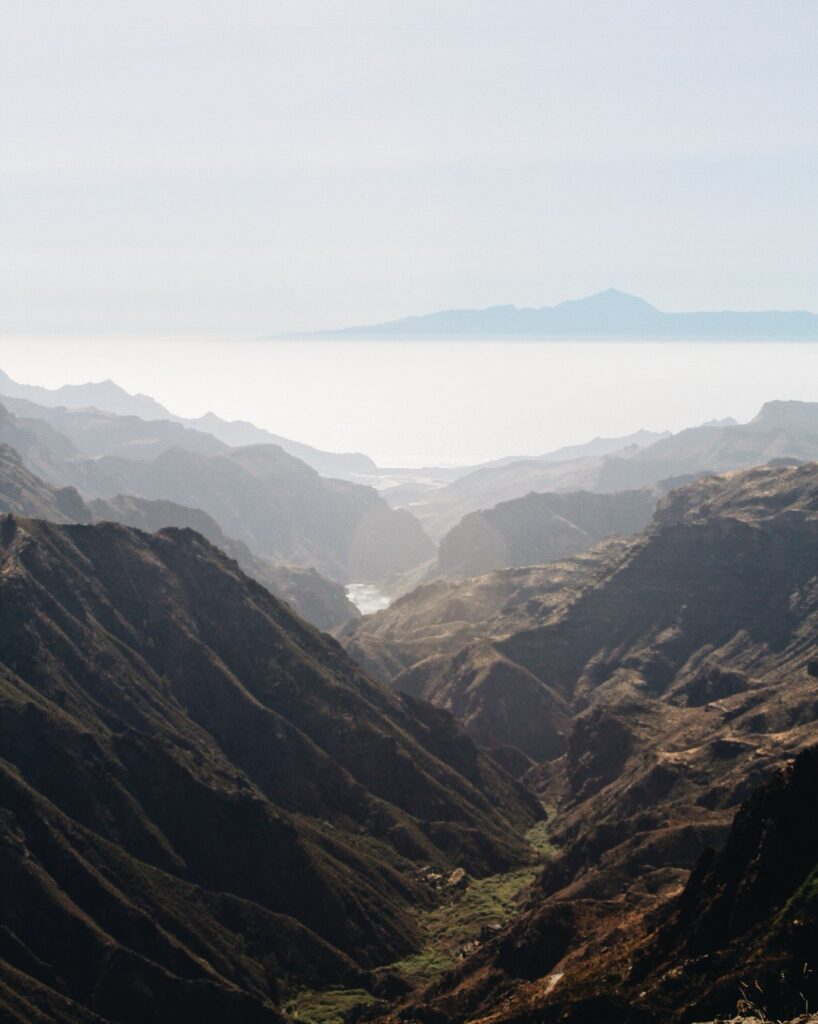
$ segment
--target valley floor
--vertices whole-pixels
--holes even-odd
[[[527,890],[540,872],[542,862],[554,852],[549,840],[550,817],[529,830],[526,835],[534,855],[529,866],[479,879],[465,877],[463,885],[429,868],[422,869],[418,875],[436,891],[436,906],[422,915],[421,926],[426,942],[418,952],[381,970],[379,974],[393,983],[393,991],[403,988],[415,993],[432,984],[459,961],[475,951],[486,938],[493,937],[515,914]],[[285,1004],[284,1010],[296,1020],[305,1024],[342,1024],[348,1012],[356,1007],[375,1006],[378,998],[363,989],[334,987],[323,990],[302,990]]]

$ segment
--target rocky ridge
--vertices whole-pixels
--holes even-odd
[[[27,471],[16,450],[0,444],[0,511],[60,523],[115,522],[153,532],[169,527],[189,528],[197,531],[236,561],[243,570],[291,605],[303,618],[322,629],[333,630],[360,616],[357,609],[347,598],[344,588],[310,569],[279,565],[253,555],[247,546],[226,536],[212,517],[201,511],[171,502],[118,495],[108,500],[96,499],[85,502],[74,487],[54,488]]]
[[[89,454],[44,419],[13,415],[0,402],[0,441],[16,449],[29,470],[56,487],[73,486],[86,497],[108,499],[124,494],[200,508],[215,519],[224,533],[246,544],[254,555],[279,563],[311,567],[339,583],[384,580],[430,559],[435,551],[432,543],[409,512],[392,509],[372,488],[343,480],[327,478],[274,444],[229,448],[212,438],[171,422],[168,436],[156,435],[157,423],[93,413],[70,413],[95,425],[90,435],[99,438],[100,416],[105,438],[113,431],[115,454]],[[190,448],[177,446],[188,434],[206,440]],[[87,433],[78,427],[73,434],[81,441]]]
[[[371,619],[356,641],[365,649],[367,625],[381,635],[377,662],[385,667],[408,652],[388,653],[402,623],[416,621],[418,634],[406,642],[426,654],[394,680],[456,712],[481,744],[518,770],[555,810],[549,834],[558,851],[532,890],[526,914],[411,1005],[424,1005],[428,1020],[627,1022],[670,1020],[689,1021],[736,1009],[722,989],[719,1005],[706,1003],[706,966],[698,1016],[684,1016],[678,988],[668,1003],[642,1006],[626,984],[637,946],[655,930],[707,847],[719,847],[727,837],[737,808],[782,766],[814,744],[818,699],[818,466],[765,467],[699,480],[664,499],[648,531],[558,565],[490,574],[478,580],[423,589]],[[495,597],[479,612],[492,634],[456,642],[448,635],[436,655],[433,627],[422,622],[424,606],[456,606],[458,590]],[[703,911],[709,898],[701,890],[688,904]],[[783,865],[781,878],[795,884],[802,875]],[[716,927],[702,923],[701,934],[721,943]],[[810,844],[791,840],[809,858]],[[739,929],[735,950],[748,948]],[[664,947],[678,952],[682,938]]]
[[[2,803],[0,856],[8,886],[2,907],[3,979],[0,996],[7,1019],[78,1021],[274,1021],[276,1003],[293,981],[374,985],[371,969],[411,950],[415,937],[413,913],[428,897],[416,878],[419,863],[481,875],[525,860],[528,854],[520,833],[540,816],[537,802],[476,750],[446,714],[389,693],[364,677],[332,640],[312,630],[197,533],[173,529],[150,535],[116,525],[64,526],[6,516],[0,520],[0,667]]]

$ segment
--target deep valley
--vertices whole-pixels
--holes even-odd
[[[818,844],[814,828],[818,701],[818,404],[770,402],[750,424],[709,424],[682,432],[596,441],[545,456],[453,470],[431,488],[355,454],[335,455],[215,417],[183,421],[151,400],[106,384],[48,391],[0,380],[0,660],[3,900],[0,927],[0,1017],[14,1023],[120,1024],[299,1020],[314,1024],[562,1021],[571,1024],[692,1024],[742,1012],[760,1019],[793,1020],[818,998],[812,967]]]

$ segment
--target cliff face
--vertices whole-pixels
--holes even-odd
[[[818,999],[818,980],[812,965],[818,929],[818,750],[813,746],[760,787],[741,808],[720,851],[708,850],[698,862],[681,895],[636,961],[633,982],[643,987],[654,1010],[676,1020],[697,1015],[724,1012],[742,987],[765,1014],[788,1018],[802,1012]]]
[[[4,516],[0,523],[0,666],[3,871],[9,883],[2,907],[5,1007],[40,1007],[55,1020],[117,1020],[198,1021],[275,1020],[273,1005],[288,979],[325,984],[341,979],[364,984],[367,969],[410,950],[416,938],[412,907],[427,899],[415,876],[418,862],[485,873],[528,856],[518,831],[538,818],[538,806],[524,791],[477,751],[447,716],[388,693],[362,676],[334,642],[311,629],[193,531],[166,530],[152,536],[114,525],[62,526]]]

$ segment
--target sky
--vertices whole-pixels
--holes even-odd
[[[818,4],[813,0],[326,0],[143,0],[131,4],[94,0],[0,0],[0,332],[256,335],[373,322],[439,309],[508,303],[541,306],[611,287],[639,294],[663,309],[818,308]]]

